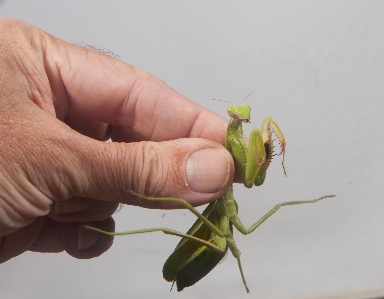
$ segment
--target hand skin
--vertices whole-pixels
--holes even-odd
[[[0,264],[28,250],[43,252],[60,252],[64,250],[76,258],[92,258],[100,255],[112,245],[112,238],[82,229],[83,224],[96,225],[102,229],[114,231],[114,223],[111,217],[119,203],[150,208],[179,208],[179,206],[160,202],[155,203],[133,195],[129,191],[150,196],[183,198],[195,206],[209,202],[221,196],[233,181],[234,165],[230,154],[223,146],[228,121],[182,96],[159,79],[135,67],[98,52],[62,41],[31,25],[17,20],[1,19],[0,24],[0,241]],[[113,142],[104,142],[111,138]]]

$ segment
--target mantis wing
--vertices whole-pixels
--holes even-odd
[[[172,254],[170,256],[165,263],[163,269],[163,275],[164,279],[171,282],[175,281],[177,286],[177,290],[181,292],[184,288],[194,284],[208,274],[220,261],[224,257],[227,250],[227,245],[226,240],[212,233],[208,226],[206,226],[199,218],[189,230],[187,234],[212,243],[221,248],[226,249],[222,252],[213,250],[193,240],[182,238]],[[220,216],[216,211],[215,208],[216,201],[209,204],[202,214],[204,216],[208,218],[214,225],[219,226]]]

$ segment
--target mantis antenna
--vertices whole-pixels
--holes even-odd
[[[235,104],[229,101],[218,99],[210,99],[213,100],[229,103],[235,105]]]
[[[236,104],[230,101],[223,100],[219,99],[210,99],[213,100],[220,101],[232,104],[232,105],[236,105]],[[243,105],[245,100],[252,94],[256,91],[253,91],[250,93],[243,99],[242,104]]]
[[[252,94],[256,91],[253,91],[250,93],[243,99],[242,104],[243,105],[245,100]]]

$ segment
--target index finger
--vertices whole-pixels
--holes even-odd
[[[50,36],[48,45],[52,50],[46,51],[47,59],[53,62],[46,65],[54,65],[58,69],[68,97],[69,105],[75,114],[119,127],[120,141],[132,131],[146,140],[162,141],[188,137],[195,137],[209,139],[220,143],[224,142],[226,131],[227,121],[215,113],[197,104],[183,96],[168,86],[161,80],[135,67],[109,56],[65,42]],[[48,75],[53,73],[49,70]]]

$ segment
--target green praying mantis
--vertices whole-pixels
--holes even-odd
[[[176,202],[181,204],[199,218],[185,234],[168,228],[152,228],[122,232],[109,232],[88,226],[84,227],[110,236],[136,234],[161,231],[166,234],[177,236],[182,238],[163,266],[163,276],[165,280],[176,284],[178,292],[193,285],[208,274],[224,257],[229,249],[237,261],[243,283],[247,292],[249,292],[240,260],[240,252],[235,243],[233,236],[233,226],[244,235],[250,234],[282,206],[312,203],[335,195],[329,195],[313,200],[291,201],[278,204],[246,230],[238,216],[238,206],[233,196],[233,186],[231,185],[224,195],[208,205],[201,214],[185,200],[177,198],[165,198],[149,197],[132,193],[136,195],[151,201],[157,201]],[[240,105],[242,106],[232,106],[227,109],[230,119],[225,140],[225,147],[232,155],[245,187],[250,188],[254,185],[258,186],[262,185],[266,177],[266,172],[274,155],[273,134],[277,137],[281,149],[283,170],[285,174],[284,157],[286,144],[283,134],[275,122],[269,117],[265,118],[260,129],[253,129],[247,144],[243,137],[242,123],[248,123],[250,119],[250,106]]]

